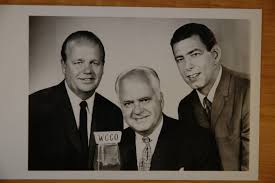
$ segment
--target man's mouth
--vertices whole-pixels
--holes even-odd
[[[85,84],[85,83],[88,84],[93,83],[95,79],[96,78],[79,78],[80,81]]]
[[[82,81],[89,82],[94,80],[96,78],[78,78]]]
[[[137,121],[139,121],[144,119],[148,117],[149,116],[142,116],[144,117],[139,117],[133,118]]]
[[[187,75],[187,77],[188,79],[193,80],[197,78],[200,74],[201,73],[193,73],[195,74]]]

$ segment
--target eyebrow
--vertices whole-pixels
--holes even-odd
[[[71,61],[73,62],[84,62],[84,60],[79,58],[77,59]]]
[[[190,55],[196,51],[203,51],[200,49],[196,48],[188,52],[187,53],[186,55]],[[175,59],[185,58],[183,57],[185,56],[180,55],[178,56],[176,56]]]
[[[125,103],[132,103],[134,101],[130,100],[126,100],[121,102]]]
[[[137,100],[140,100],[138,101],[147,100],[151,100],[153,98],[151,97],[147,96],[149,97],[143,97]]]
[[[195,52],[196,51],[201,51],[201,49],[196,48],[192,50],[187,53],[187,55],[189,55]]]
[[[178,59],[184,58],[184,56],[180,55],[181,56],[177,56],[175,57],[176,61]]]

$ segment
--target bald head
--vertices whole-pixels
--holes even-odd
[[[115,85],[115,90],[118,95],[119,95],[119,91],[124,80],[125,81],[130,80],[134,83],[138,80],[142,82],[146,83],[151,86],[155,93],[160,97],[161,90],[160,89],[160,81],[158,75],[154,69],[147,67],[141,66],[139,67],[133,68],[125,71],[123,72],[117,77]]]

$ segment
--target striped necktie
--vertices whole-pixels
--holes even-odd
[[[143,137],[142,140],[145,144],[145,148],[143,149],[141,161],[139,163],[139,170],[144,171],[149,171],[150,169],[151,163],[152,153],[150,144],[151,140],[149,137]]]
[[[205,109],[207,116],[210,126],[211,126],[211,112],[212,104],[208,99],[207,97],[204,97],[203,101],[205,108]]]

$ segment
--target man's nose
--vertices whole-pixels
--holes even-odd
[[[83,68],[84,73],[89,74],[93,73],[94,71],[92,65],[93,64],[85,64],[84,69]]]
[[[140,103],[138,103],[134,104],[134,106],[133,113],[136,114],[141,114],[143,111],[143,109]]]
[[[191,70],[194,66],[191,59],[190,58],[186,58],[185,67],[186,70]]]

